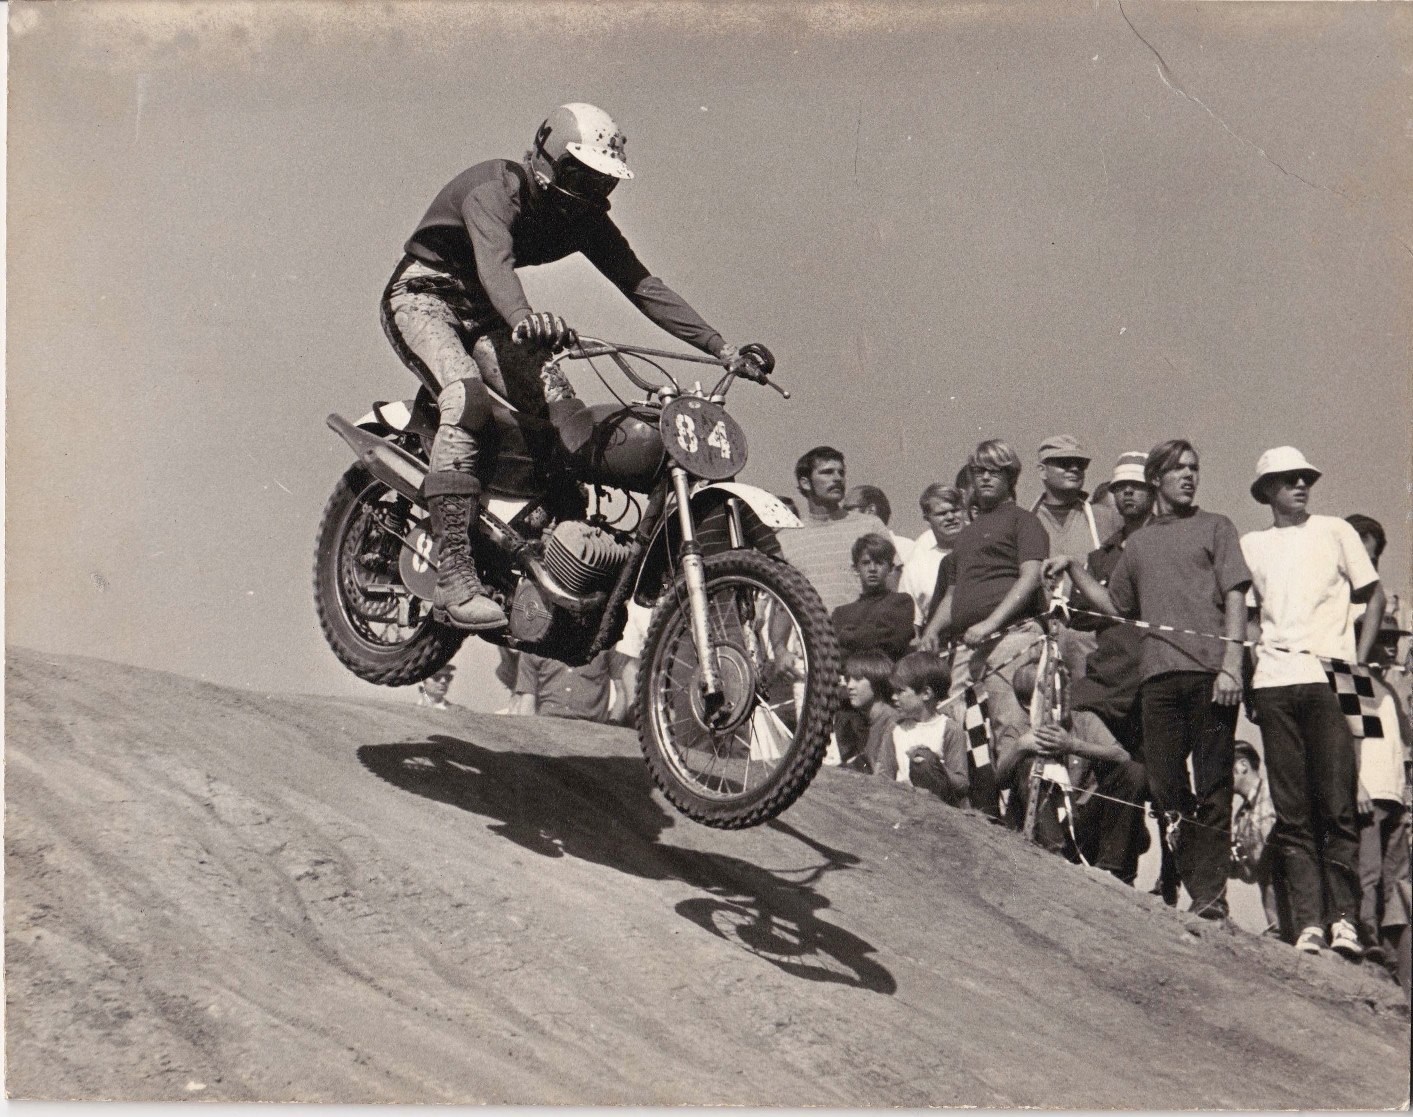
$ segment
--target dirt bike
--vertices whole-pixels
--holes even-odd
[[[656,783],[675,807],[699,823],[721,828],[752,827],[781,813],[802,794],[822,763],[837,705],[838,651],[827,611],[806,578],[782,558],[776,531],[801,524],[784,504],[765,490],[732,481],[746,463],[746,435],[723,406],[729,389],[740,377],[784,391],[769,379],[775,360],[764,346],[745,346],[736,362],[584,338],[546,359],[545,372],[561,377],[571,361],[589,366],[618,402],[590,405],[573,398],[550,402],[536,485],[510,493],[487,487],[472,544],[481,580],[510,617],[508,626],[479,636],[495,644],[581,666],[620,640],[630,599],[652,610],[639,666],[636,711],[641,748]],[[437,621],[431,606],[438,559],[421,490],[439,412],[425,384],[414,400],[378,404],[356,424],[331,414],[327,421],[359,457],[341,478],[322,513],[314,567],[314,594],[321,627],[335,655],[355,674],[378,685],[403,686],[425,679],[451,660],[468,633]],[[682,388],[663,361],[711,364],[721,377],[712,389]],[[610,361],[646,398],[625,402],[598,366]]]

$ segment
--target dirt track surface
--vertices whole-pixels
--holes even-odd
[[[8,1092],[22,1099],[824,1105],[1307,1108],[1396,1106],[1407,1097],[1408,1019],[1397,988],[1380,973],[1190,921],[1151,899],[1043,854],[982,819],[874,779],[829,769],[781,821],[743,833],[711,832],[677,816],[653,789],[630,734],[583,724],[420,710],[407,702],[258,695],[142,669],[12,649],[7,660],[6,941]]]

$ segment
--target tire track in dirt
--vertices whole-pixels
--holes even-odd
[[[1059,862],[979,819],[881,782],[831,770],[776,824],[729,835],[682,821],[654,790],[629,735],[594,726],[421,710],[403,702],[258,695],[137,668],[11,649],[7,665],[6,904],[9,1087],[16,1097],[45,1098],[797,1105],[1388,1106],[1405,1097],[1408,1024],[1396,987],[1372,972],[1184,920],[1154,900]]]

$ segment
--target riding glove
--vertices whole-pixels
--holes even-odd
[[[560,316],[547,312],[533,312],[514,326],[512,333],[512,340],[517,343],[535,345],[550,349],[559,349],[577,342],[577,335]]]

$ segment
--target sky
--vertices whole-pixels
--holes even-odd
[[[803,4],[147,3],[10,4],[6,525],[6,641],[53,652],[90,654],[260,690],[372,695],[322,644],[309,585],[319,510],[351,458],[323,419],[412,394],[415,385],[381,335],[376,304],[408,233],[445,180],[485,157],[519,158],[550,108],[577,99],[605,106],[623,126],[636,179],[614,194],[613,214],[642,258],[731,340],[768,343],[792,400],[742,385],[730,402],[752,441],[745,481],[788,493],[795,457],[820,442],[845,451],[851,482],[879,484],[893,499],[895,531],[918,534],[917,493],[954,472],[980,438],[1005,437],[1022,454],[1021,501],[1036,497],[1035,449],[1047,434],[1072,432],[1095,456],[1090,483],[1105,477],[1119,453],[1183,435],[1203,452],[1200,503],[1250,531],[1269,523],[1247,492],[1261,450],[1293,443],[1326,473],[1313,494],[1316,512],[1374,514],[1389,530],[1384,580],[1408,601],[1408,543],[1413,17],[1406,4]],[[589,266],[574,259],[521,273],[532,301],[595,336],[672,346]],[[486,710],[506,701],[487,671],[493,652],[472,640],[461,654],[452,700]]]

